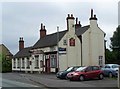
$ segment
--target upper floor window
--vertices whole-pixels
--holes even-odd
[[[63,41],[63,45],[67,45],[67,40],[65,38]]]

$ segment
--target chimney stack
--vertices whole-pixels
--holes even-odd
[[[89,18],[90,22],[90,27],[94,27],[98,26],[97,22],[97,18],[95,14],[93,13],[93,9],[91,9],[91,17]]]
[[[41,23],[40,36],[40,38],[42,38],[46,36],[46,32],[45,25],[44,27],[42,23]]]
[[[77,29],[81,27],[80,20],[78,23],[78,18],[76,18],[75,30],[76,29]]]
[[[72,13],[71,16],[69,13],[67,19],[66,17],[67,23],[67,30],[70,30],[74,25],[74,19],[75,19]]]
[[[19,51],[23,49],[24,49],[24,42],[23,37],[20,37],[19,42]]]

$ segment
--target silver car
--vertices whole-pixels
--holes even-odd
[[[115,78],[118,74],[118,69],[119,65],[117,64],[106,64],[105,67],[102,68],[103,71],[105,76],[111,77],[115,76]]]

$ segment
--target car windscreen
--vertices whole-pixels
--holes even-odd
[[[118,65],[112,65],[112,68],[118,68],[120,66]]]
[[[70,71],[74,68],[72,67],[70,67],[65,70],[66,71]]]
[[[110,68],[110,66],[105,66],[105,68]]]
[[[88,67],[81,67],[77,69],[75,70],[77,71],[82,71]]]

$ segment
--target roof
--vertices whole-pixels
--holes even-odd
[[[57,45],[57,32],[52,34],[51,34],[44,36],[46,37],[41,38],[37,41],[33,47],[34,48],[39,48],[48,47],[52,46]],[[59,32],[59,42],[63,36],[64,36],[67,31],[66,29],[65,31],[63,31]]]
[[[30,56],[30,51],[31,49],[40,48],[49,47],[57,45],[57,32],[52,34],[47,35],[44,37],[39,39],[33,46],[34,47],[28,47],[23,49],[17,53],[15,54],[14,58],[19,57],[17,58],[22,57],[26,57]],[[90,25],[86,25],[88,26],[81,27],[77,29],[76,30],[75,32],[77,36],[80,36],[81,35],[89,29]],[[65,34],[66,34],[67,30],[65,30],[60,32],[59,33],[59,42],[62,38]]]
[[[77,36],[79,36],[83,34],[85,32],[90,28],[90,25],[89,25],[76,29],[76,31],[75,32]]]
[[[27,47],[17,52],[14,56],[14,58],[17,58],[22,57],[20,58],[25,57],[29,57],[30,56],[30,52],[29,51],[33,48],[31,47]]]
[[[57,32],[49,35],[46,35],[45,37],[38,40],[33,47],[34,48],[39,48],[48,47],[52,46],[57,45]],[[81,27],[75,30],[77,31],[75,32],[77,36],[79,36],[83,34],[83,33],[87,31],[90,26],[91,25],[86,25],[88,26]],[[63,31],[59,32],[59,41],[60,41],[67,31],[66,29],[65,31]]]

